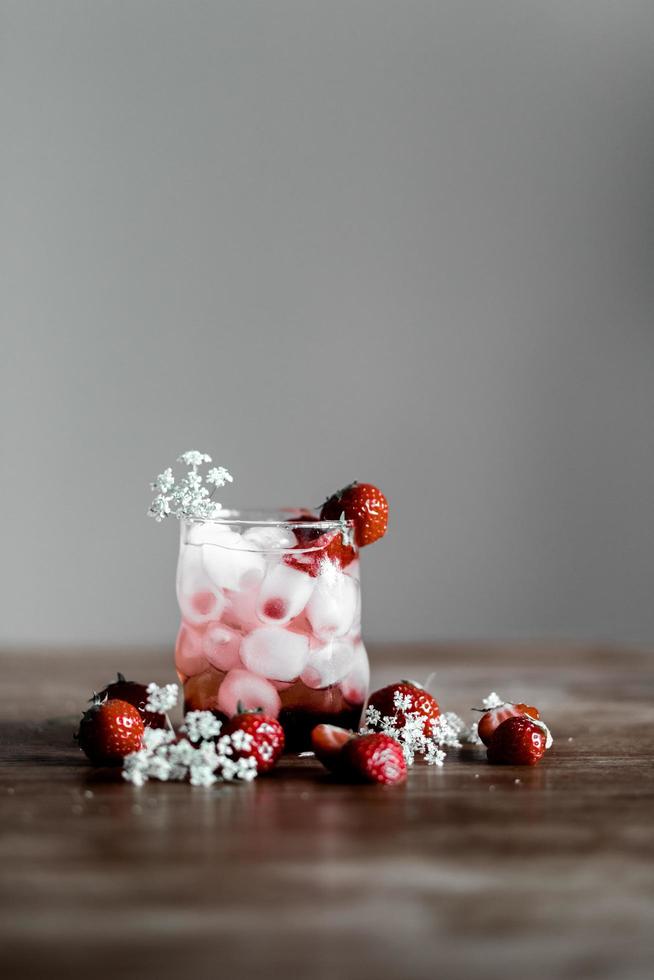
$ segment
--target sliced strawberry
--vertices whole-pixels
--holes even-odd
[[[355,736],[352,732],[330,724],[319,724],[311,731],[311,746],[318,760],[329,770],[336,773],[342,770],[341,749]]]
[[[283,560],[289,566],[305,572],[314,578],[320,575],[327,563],[332,563],[340,568],[344,568],[356,558],[356,550],[343,542],[343,536],[341,530],[332,530],[325,533],[307,543],[300,543],[297,547],[286,554]]]

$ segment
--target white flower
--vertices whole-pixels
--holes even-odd
[[[215,485],[216,487],[220,487],[224,486],[226,482],[233,482],[233,478],[226,468],[222,467],[212,468],[206,473],[206,482]]]
[[[162,781],[166,781],[170,778],[172,767],[166,752],[159,751],[151,754],[148,766],[148,776]]]
[[[125,757],[122,776],[136,786],[143,786],[148,779],[169,780],[188,780],[192,785],[208,787],[219,781],[250,781],[257,776],[257,760],[252,754],[247,754],[253,745],[253,736],[240,730],[231,735],[220,736],[221,722],[209,711],[187,712],[182,729],[188,737],[177,739],[173,730],[145,728],[141,749]],[[178,687],[175,683],[161,687],[152,683],[147,687],[148,697],[146,707],[150,710],[161,712],[169,710],[177,701]],[[266,742],[262,751],[266,758]]]
[[[413,704],[413,700],[411,695],[403,695],[400,691],[396,691],[394,694],[393,704],[397,712],[403,712],[410,711]]]
[[[146,749],[141,749],[126,756],[123,761],[123,768],[122,775],[125,780],[139,787],[144,785],[148,778],[148,770],[150,753]]]
[[[482,698],[482,706],[488,710],[498,707],[500,707],[505,703],[503,699],[499,697],[497,693],[492,692],[486,697]]]
[[[167,494],[174,485],[175,480],[172,474],[172,469],[169,467],[161,473],[151,485],[151,489],[160,491],[163,494]]]
[[[380,725],[382,717],[380,711],[372,706],[368,706],[366,713],[366,722],[368,727],[373,729]]]
[[[187,451],[181,454],[177,459],[177,461],[181,462],[190,467],[196,467],[201,465],[205,462],[209,464],[212,460],[208,454],[193,450],[194,451]]]
[[[429,734],[425,734],[425,717],[420,711],[411,711],[413,700],[411,695],[394,692],[394,715],[384,716],[372,706],[367,709],[365,718],[366,726],[361,730],[365,733],[379,731],[393,738],[400,743],[407,765],[413,766],[416,756],[421,756],[427,764],[441,766],[446,756],[444,747],[460,747],[460,735],[466,728],[464,722],[455,714],[447,713],[431,721]]]
[[[452,712],[442,715],[431,721],[432,739],[440,746],[457,747],[461,747],[460,734],[465,728],[463,721],[456,715]]]
[[[211,492],[203,481],[203,477],[198,471],[198,467],[212,459],[209,455],[192,449],[177,458],[189,468],[187,473],[176,482],[170,466],[161,473],[151,485],[157,493],[147,513],[159,522],[169,515],[182,519],[187,518],[204,520],[216,517],[223,508],[220,503],[211,498],[216,489],[223,486],[228,482],[233,482],[233,478],[225,467],[214,467],[207,472],[206,483],[212,487]]]
[[[170,508],[168,500],[162,495],[158,495],[153,499],[148,512],[149,516],[152,516],[157,522],[161,522],[164,518],[170,514]]]
[[[186,732],[188,739],[193,743],[219,736],[222,727],[222,723],[215,716],[211,711],[192,711],[185,715],[184,722],[180,730]]]
[[[186,488],[189,488],[190,492],[190,496],[192,496],[198,492],[202,486],[202,477],[195,470],[188,473],[183,482]],[[208,494],[205,488],[204,493],[200,496],[205,496]]]
[[[438,746],[435,742],[430,741],[426,747],[424,757],[427,764],[442,767],[444,761],[446,757],[446,753],[441,749]]]
[[[471,745],[483,745],[482,739],[478,736],[478,722],[474,722],[471,726],[462,732],[461,737],[462,742]]]
[[[168,729],[146,727],[142,739],[142,747],[147,750],[154,751],[164,745],[168,744],[173,741],[175,737],[173,732]]]
[[[148,698],[146,702],[146,710],[156,713],[164,713],[170,710],[177,704],[179,689],[177,684],[168,684],[160,687],[154,683],[150,683],[147,688]]]
[[[231,734],[231,745],[238,751],[247,750],[251,749],[253,742],[253,736],[239,729],[238,729]]]

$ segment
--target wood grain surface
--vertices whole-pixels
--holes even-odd
[[[6,651],[2,656],[2,701],[0,711],[0,976],[4,978],[233,978],[399,978],[494,978],[644,980],[654,975],[653,746],[654,656],[647,651],[549,646],[393,646],[372,648],[374,686],[402,676],[427,677],[444,708],[464,712],[493,688],[509,699],[535,702],[554,731],[555,744],[542,764],[534,769],[491,768],[477,748],[451,754],[442,770],[416,766],[404,788],[339,786],[311,759],[288,759],[271,775],[249,784],[197,789],[184,785],[152,783],[139,790],[87,765],[71,740],[76,716],[92,688],[100,688],[118,668],[139,680],[171,680],[170,652]]]

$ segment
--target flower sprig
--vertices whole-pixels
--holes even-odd
[[[212,499],[216,489],[234,481],[233,477],[226,468],[222,466],[209,468],[204,478],[198,469],[206,463],[212,463],[212,458],[207,454],[193,449],[181,454],[176,460],[187,467],[187,473],[177,481],[171,467],[166,468],[151,484],[151,489],[156,492],[147,514],[159,522],[169,516],[204,520],[217,517],[223,507],[219,502]],[[212,486],[211,491],[207,485]]]
[[[181,730],[187,736],[180,738],[171,730],[146,727],[140,749],[127,755],[124,760],[122,775],[125,780],[140,788],[151,779],[163,781],[189,781],[191,785],[208,787],[217,782],[240,780],[248,782],[257,777],[257,762],[254,754],[247,754],[252,748],[253,736],[240,730],[231,734],[221,735],[222,723],[209,711],[193,711],[186,714]],[[161,688],[151,683],[148,687],[148,709],[153,704],[164,704],[172,708],[171,699],[177,700],[177,685],[171,684]]]
[[[382,715],[380,711],[370,705],[366,711],[364,728],[361,733],[381,732],[397,740],[402,747],[403,753],[408,766],[413,766],[416,756],[421,756],[428,765],[442,766],[446,757],[445,748],[461,747],[461,739],[467,731],[465,724],[455,713],[448,712],[431,721],[429,735],[424,732],[425,717],[421,712],[411,710],[413,703],[412,695],[395,691],[393,702],[395,711],[393,715]]]

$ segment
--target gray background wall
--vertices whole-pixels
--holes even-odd
[[[389,538],[365,554],[365,612],[369,638],[561,635],[649,642],[654,636],[653,460],[654,10],[652,3],[555,0],[246,2],[3,0],[1,10],[0,64],[2,337],[0,380],[4,544],[0,572],[0,643],[170,643],[177,622],[172,584],[178,529],[145,520],[149,480],[183,448],[206,448],[238,476],[228,502],[315,502],[352,477],[379,482],[392,502]]]

